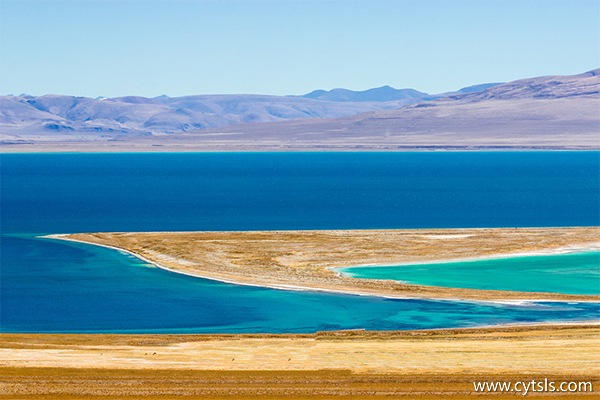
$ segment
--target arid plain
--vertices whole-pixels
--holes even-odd
[[[78,399],[82,398],[115,399],[166,399],[181,396],[188,398],[251,398],[255,399],[278,398],[302,399],[311,398],[342,398],[349,399],[372,398],[470,398],[475,394],[473,381],[526,381],[547,379],[555,382],[586,381],[598,388],[600,372],[598,353],[600,346],[600,327],[592,324],[579,326],[557,325],[401,332],[375,332],[353,331],[298,335],[33,335],[5,334],[0,336],[0,399]],[[542,398],[574,398],[584,393],[535,393]]]

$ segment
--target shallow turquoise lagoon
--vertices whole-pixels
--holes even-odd
[[[574,294],[600,294],[600,252],[585,252],[587,253],[512,257],[458,262],[425,264],[417,264],[398,266],[358,267],[339,269],[345,274],[358,278],[397,280],[417,284],[447,287],[525,291],[530,292],[550,292]]]

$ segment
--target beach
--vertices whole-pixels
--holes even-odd
[[[567,228],[492,228],[462,229],[271,231],[219,232],[151,232],[87,233],[45,236],[52,239],[67,240],[103,246],[127,252],[149,263],[174,272],[231,283],[289,290],[306,290],[401,298],[418,298],[451,300],[496,301],[556,300],[561,301],[599,301],[600,295],[588,295],[454,288],[416,285],[387,280],[356,279],[341,275],[335,268],[369,265],[377,266],[469,260],[530,255],[572,253],[600,249],[600,227],[571,227]]]
[[[216,399],[228,396],[259,398],[325,398],[339,396],[346,398],[467,398],[474,395],[473,381],[524,381],[549,379],[555,381],[590,381],[597,388],[600,374],[597,354],[600,347],[600,329],[596,323],[575,325],[549,325],[419,331],[370,332],[359,330],[297,335],[138,335],[0,334],[0,398],[13,399],[30,398],[169,398],[184,394]],[[561,398],[578,394],[562,393]],[[553,393],[536,393],[549,396]]]

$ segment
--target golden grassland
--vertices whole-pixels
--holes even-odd
[[[581,371],[600,372],[599,355],[594,351],[600,347],[600,326],[593,324],[571,325],[508,326],[500,327],[413,331],[339,331],[308,334],[153,335],[85,334],[0,334],[0,366],[21,367],[49,367],[135,369],[263,370],[333,370],[342,369],[365,373],[390,373],[409,374],[439,372],[479,372],[484,373],[503,372],[507,373],[528,372],[550,373],[558,371],[575,374]]]
[[[599,301],[600,296],[449,288],[404,284],[396,281],[359,279],[342,276],[332,268],[365,265],[392,265],[505,256],[523,254],[539,254],[600,248],[600,227],[575,227],[571,228],[511,228],[465,229],[296,231],[220,232],[153,232],[119,233],[88,233],[51,236],[60,239],[73,240],[123,249],[164,268],[191,275],[236,283],[282,288],[334,291],[396,297],[483,300],[524,300],[529,299]]]
[[[176,335],[0,334],[0,399],[41,398],[161,399],[182,396],[209,398],[329,398],[341,396],[348,399],[367,398],[466,398],[475,394],[472,382],[478,380],[524,381],[549,379],[556,381],[592,381],[595,388],[600,387],[600,327],[596,325],[548,325],[532,327],[509,327],[393,332],[347,331],[297,335]],[[563,392],[558,398],[570,398]]]

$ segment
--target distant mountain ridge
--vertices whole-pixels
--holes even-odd
[[[434,98],[429,94],[412,89],[396,89],[389,86],[384,86],[376,88],[370,89],[363,91],[354,91],[346,89],[337,88],[329,91],[321,90],[316,90],[301,97],[322,100],[342,102],[366,102],[370,101],[377,102],[384,102],[402,100],[423,100]]]
[[[319,118],[336,118],[353,115],[363,112],[400,107],[406,103],[386,104],[325,102],[315,100],[289,97],[253,95],[215,95],[149,98],[134,96],[96,99],[81,97],[59,95],[29,96],[0,96],[0,131],[26,130],[30,132],[42,132],[46,130],[133,134],[154,134],[183,132],[192,129],[214,128],[230,124],[257,122],[272,122],[290,119]]]
[[[311,92],[309,96],[217,95],[148,98],[131,96],[109,99],[53,95],[39,96],[0,96],[0,141],[3,151],[35,151],[39,149],[109,149],[113,151],[142,149],[156,151],[244,150],[337,149],[352,150],[422,148],[507,148],[600,149],[600,68],[577,75],[534,77],[501,84],[482,84],[439,95],[429,95],[410,89],[378,88],[361,92],[355,92],[343,89]]]
[[[160,96],[153,98],[130,96],[114,98],[92,98],[62,95],[21,96],[0,96],[0,132],[17,134],[21,131],[29,133],[60,132],[77,132],[91,134],[149,135],[179,133],[191,130],[217,128],[228,125],[261,122],[274,122],[295,119],[326,118],[338,118],[351,116],[364,112],[399,108],[416,102],[438,98],[412,89],[396,89],[385,86],[360,92],[343,89],[335,89],[331,91],[314,91],[303,96],[233,95],[201,95],[177,97]]]
[[[300,97],[322,100],[344,102],[378,102],[403,101],[408,104],[420,101],[433,100],[438,98],[469,93],[475,93],[480,92],[495,86],[501,85],[503,83],[485,83],[462,88],[454,92],[450,92],[439,94],[430,94],[412,89],[398,89],[388,86],[384,86],[363,91],[354,91],[346,89],[337,88],[328,91],[324,90],[316,90]]]
[[[250,139],[260,143],[279,143],[278,138],[285,138],[282,142],[295,148],[342,149],[350,150],[373,149],[389,150],[414,149],[600,149],[600,68],[582,74],[567,76],[548,76],[524,79],[502,84],[483,85],[473,91],[468,88],[428,101],[417,102],[394,110],[380,110],[332,120],[318,119],[267,124],[253,124],[233,126],[203,131],[205,135],[227,135],[235,133],[237,143]]]

